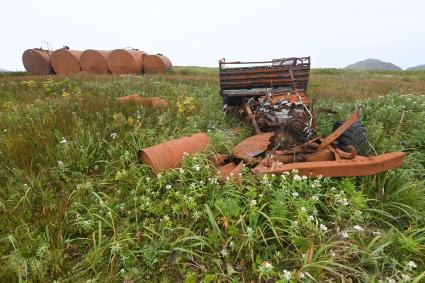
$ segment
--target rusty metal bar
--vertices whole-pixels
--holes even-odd
[[[353,159],[342,159],[334,161],[324,161],[302,162],[280,165],[279,164],[268,167],[263,164],[260,164],[252,170],[255,174],[274,174],[278,175],[286,172],[290,172],[295,169],[298,170],[298,175],[313,176],[327,176],[331,177],[352,176],[363,176],[372,175],[401,166],[403,163],[404,158],[406,154],[403,152],[392,152],[377,156],[369,157],[357,156]]]
[[[360,118],[360,114],[361,108],[359,108],[354,112],[353,112],[351,116],[339,127],[331,134],[323,140],[321,144],[320,143],[320,148],[324,148],[329,145],[334,141],[341,135],[353,124]]]

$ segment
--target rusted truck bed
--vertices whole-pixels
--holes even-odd
[[[245,62],[227,62],[223,59],[219,61],[220,75],[220,93],[225,102],[232,104],[240,104],[244,101],[243,97],[250,97],[263,96],[267,93],[278,94],[278,93],[291,91],[295,87],[300,91],[306,92],[309,78],[310,66],[310,57],[301,57],[299,58],[289,58],[275,59],[271,61]]]

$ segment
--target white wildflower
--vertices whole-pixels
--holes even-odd
[[[283,275],[285,279],[289,281],[290,279],[291,281],[292,276],[291,272],[287,271],[288,270],[283,270]]]
[[[318,199],[320,198],[316,195],[313,195],[311,198],[311,200],[316,201],[320,200]]]
[[[329,229],[323,224],[320,224],[320,229],[325,232]]]
[[[159,179],[163,176],[162,175],[160,172],[157,176],[158,180]]]
[[[349,204],[348,200],[345,198],[344,198],[340,200],[340,203],[344,206],[348,206]]]
[[[411,261],[410,260],[407,264],[407,266],[414,269],[418,267],[417,266],[415,262]]]
[[[110,136],[112,139],[116,139],[118,137],[117,132],[116,134],[115,132],[110,135]]]
[[[356,225],[352,227],[354,228],[353,229],[357,231],[364,231],[364,228],[358,225]]]
[[[336,252],[335,251],[331,249],[330,251],[330,255],[333,257],[335,257],[336,256]]]
[[[411,277],[410,276],[406,274],[402,274],[401,277],[404,281],[410,281],[411,279]]]
[[[201,167],[201,166],[196,164],[196,165],[193,166],[193,169],[196,171],[200,171]]]
[[[299,274],[299,279],[301,279],[301,280],[305,278],[305,274],[306,273],[302,272]]]
[[[346,232],[342,232],[341,234],[341,238],[344,239],[349,238],[349,234]]]
[[[148,182],[152,179],[149,177],[147,177],[144,179]]]
[[[185,172],[183,168],[180,168],[179,171],[180,174],[184,174],[184,172]]]
[[[67,144],[67,141],[63,136],[62,139],[60,142],[62,144]]]
[[[301,181],[302,180],[301,176],[300,176],[296,174],[293,176],[293,180],[297,181]]]
[[[60,160],[58,160],[57,163],[59,167],[64,167],[64,162]]]
[[[189,155],[189,153],[185,152],[183,152],[183,157],[188,157]]]
[[[301,212],[305,213],[306,212],[306,208],[305,207],[301,207],[301,210],[300,208]]]
[[[307,180],[308,178],[308,177],[304,175],[300,178],[302,178],[302,180]]]
[[[293,220],[293,225],[297,226],[299,223],[296,219],[294,222]]]
[[[227,249],[222,249],[220,253],[221,253],[223,257],[227,257],[229,253],[228,253]]]
[[[316,218],[312,215],[308,215],[310,216],[308,217],[310,221],[314,221],[315,219]]]
[[[396,283],[396,280],[395,280],[391,278],[387,277],[386,279],[388,283]]]
[[[258,202],[254,199],[253,198],[250,202],[251,207],[252,206],[255,206],[257,203]]]
[[[218,179],[214,177],[215,178],[209,178],[209,179],[210,184],[214,184],[212,185],[217,184],[218,184]]]
[[[172,185],[168,184],[167,184],[165,188],[168,190],[172,188]]]
[[[162,220],[167,222],[168,221],[170,220],[169,216],[165,215]]]
[[[292,195],[294,197],[298,197],[299,195],[299,193],[297,192],[293,192]]]

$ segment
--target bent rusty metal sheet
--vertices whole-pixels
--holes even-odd
[[[324,148],[329,145],[345,132],[348,128],[356,122],[360,117],[360,108],[353,112],[352,114],[342,125],[337,128],[334,132],[324,139],[320,145],[320,148]]]
[[[342,159],[334,161],[326,161],[304,162],[288,164],[273,164],[270,168],[262,164],[257,165],[252,171],[256,174],[276,174],[276,175],[296,169],[299,175],[312,176],[327,176],[331,177],[352,176],[363,176],[372,175],[401,166],[403,163],[404,158],[406,154],[403,152],[392,152],[377,156],[369,157],[357,156],[353,159]]]
[[[248,162],[252,161],[254,157],[266,151],[268,146],[270,142],[269,141],[270,137],[274,135],[273,131],[261,134],[252,136],[244,140],[233,148],[233,156]]]
[[[223,166],[219,166],[218,169],[220,177],[220,180],[223,182],[230,180],[235,181],[239,181],[239,174],[243,166],[243,161],[242,161],[237,165],[233,162],[227,164]]]

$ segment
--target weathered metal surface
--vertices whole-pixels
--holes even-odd
[[[224,59],[219,61],[220,73],[220,79],[221,93],[225,95],[224,90],[240,89],[265,88],[292,87],[295,81],[298,89],[302,90],[306,90],[309,76],[310,66],[310,57],[303,57],[301,58],[297,58],[279,59],[271,61],[247,62],[226,62]],[[246,65],[251,65],[253,66],[246,67]]]
[[[213,165],[217,167],[222,165],[224,162],[230,158],[230,154],[225,154],[215,153],[209,157],[209,159],[213,164]]]
[[[266,151],[269,144],[269,140],[272,135],[273,137],[273,132],[264,133],[259,135],[255,135],[248,138],[244,140],[233,148],[232,155],[237,158],[241,159],[247,162],[252,162],[253,158]]]
[[[184,137],[159,144],[139,150],[139,156],[142,162],[150,166],[157,175],[161,171],[179,167],[181,164],[185,154],[193,154],[204,150],[210,142],[206,133],[198,133],[188,137]]]
[[[131,49],[117,49],[112,51],[108,56],[108,66],[110,70],[114,74],[138,74],[142,73],[143,67],[142,69],[143,59],[148,53],[142,51]]]
[[[141,97],[141,96],[137,94],[132,94],[134,95],[124,96],[116,99],[124,103],[131,103],[139,105],[143,105],[155,108],[163,109],[163,110],[168,108],[169,104],[167,100],[159,97]]]
[[[88,73],[101,74],[107,74],[111,71],[109,71],[108,63],[107,59],[110,52],[111,51],[97,50],[90,49],[83,51],[80,57],[80,63],[82,70],[88,72]]]
[[[144,57],[143,62],[143,67],[144,73],[163,73],[172,67],[172,64],[169,58],[161,54],[157,54],[155,55],[148,55]]]
[[[238,165],[233,162],[231,162],[223,166],[218,167],[219,174],[221,182],[225,182],[230,180],[238,182],[240,178],[239,174],[243,166],[243,162],[241,161]]]
[[[62,48],[54,51],[51,55],[51,63],[54,70],[56,74],[60,75],[64,75],[77,73],[81,71],[81,68],[79,60],[82,52],[75,50],[71,50],[67,48]]]
[[[47,75],[53,73],[53,69],[51,65],[51,52],[48,50],[38,49],[28,49],[23,53],[22,58],[23,64],[27,72],[32,74],[39,75]]]
[[[286,172],[290,172],[295,169],[298,170],[298,175],[313,176],[327,176],[331,177],[352,176],[364,176],[377,174],[403,165],[403,161],[406,154],[403,152],[392,152],[381,155],[368,157],[358,156],[352,159],[343,159],[332,161],[301,162],[286,164],[282,164],[277,162],[268,167],[263,164],[258,164],[252,171],[256,174],[274,174],[278,175]]]

